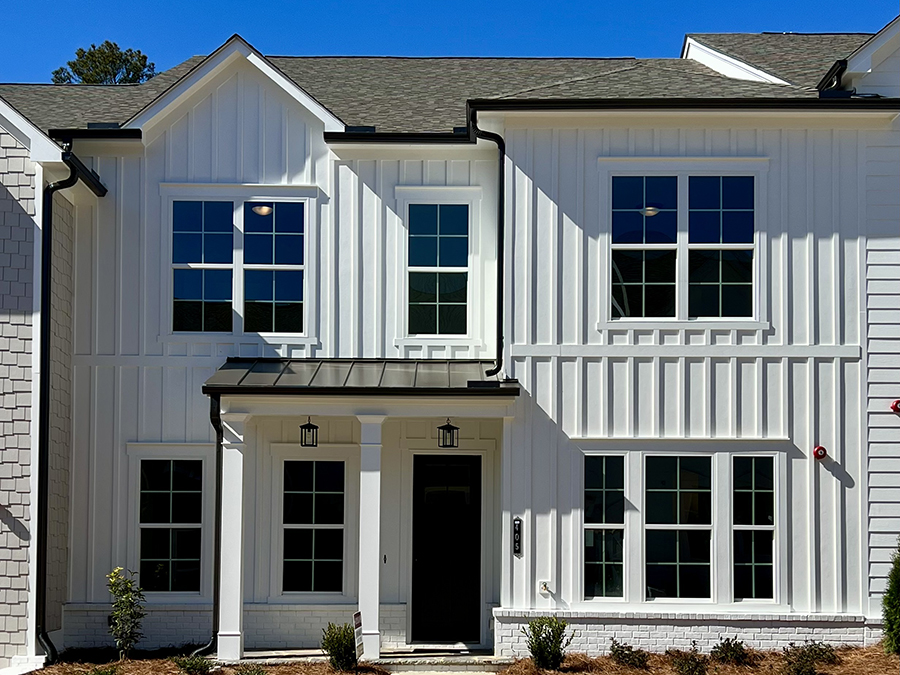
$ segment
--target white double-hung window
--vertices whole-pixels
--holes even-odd
[[[657,319],[667,320],[750,319],[759,315],[759,276],[755,262],[757,251],[757,174],[702,170],[610,173],[605,208],[609,216],[608,303],[604,310],[610,321]]]

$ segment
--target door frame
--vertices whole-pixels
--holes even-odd
[[[495,442],[488,440],[468,441],[460,439],[460,447],[451,449],[422,446],[429,441],[420,439],[404,439],[401,445],[402,456],[401,535],[401,559],[400,572],[405,596],[403,600],[406,606],[406,644],[418,647],[432,647],[444,649],[490,648],[493,644],[490,628],[491,608],[488,603],[493,594],[493,572],[495,553],[493,549],[495,524],[494,504],[495,500],[494,477]],[[460,455],[479,456],[481,460],[481,577],[480,600],[480,642],[449,642],[445,643],[413,642],[410,638],[412,622],[412,520],[413,498],[413,459],[415,455]]]

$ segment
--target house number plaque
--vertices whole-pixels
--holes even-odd
[[[522,518],[516,517],[513,521],[513,552],[516,557],[521,558],[523,554],[522,547]]]

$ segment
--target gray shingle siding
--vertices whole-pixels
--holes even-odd
[[[24,653],[27,634],[27,617],[29,550],[32,528],[30,504],[31,446],[32,336],[35,167],[27,157],[27,151],[0,127],[0,268],[2,275],[0,282],[0,616],[4,617],[0,632],[0,668],[8,666],[12,657]]]

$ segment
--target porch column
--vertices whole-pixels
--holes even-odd
[[[359,610],[362,614],[363,658],[367,660],[376,659],[380,657],[380,634],[379,629],[381,552],[380,547],[381,465],[382,426],[385,416],[360,415],[360,465],[359,568],[358,598]]]
[[[243,507],[244,482],[245,425],[249,418],[246,414],[226,414],[222,416],[224,429],[223,448],[221,562],[220,601],[217,657],[223,660],[240,660],[243,655]]]

